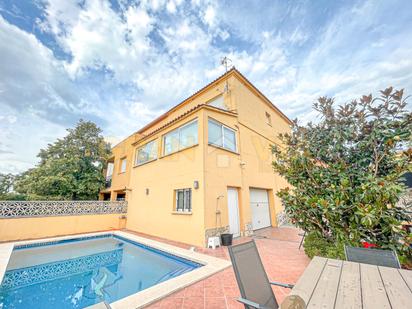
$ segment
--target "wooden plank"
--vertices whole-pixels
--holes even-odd
[[[314,257],[292,290],[290,295],[297,295],[301,297],[305,302],[305,304],[308,304],[313,292],[326,264],[327,260],[326,258],[318,257]]]
[[[377,266],[373,265],[364,264],[360,264],[361,283],[362,301],[364,309],[373,309],[380,308],[384,309],[387,308],[391,308],[379,271]]]
[[[342,261],[332,259],[328,259],[325,266],[320,278],[319,279],[317,285],[309,302],[306,308],[334,308],[342,267]]]
[[[399,309],[410,308],[412,303],[412,293],[400,273],[398,269],[386,267],[379,266],[378,268],[387,294],[391,305],[393,309]]]
[[[343,264],[339,286],[336,301],[335,309],[353,309],[362,308],[361,284],[360,277],[360,267],[359,263],[344,261]]]
[[[401,275],[411,291],[412,291],[412,271],[403,269],[400,269],[399,271]]]

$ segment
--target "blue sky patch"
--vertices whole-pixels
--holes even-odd
[[[20,172],[35,165],[39,149],[66,133],[65,128],[72,127],[81,118],[95,121],[102,128],[107,139],[114,143],[129,135],[224,72],[219,60],[225,56],[290,118],[298,117],[301,122],[316,121],[316,116],[311,109],[312,104],[319,96],[330,95],[343,102],[390,86],[412,90],[412,1],[286,1],[142,0],[81,0],[77,1],[51,0],[18,1],[0,0],[0,172]]]

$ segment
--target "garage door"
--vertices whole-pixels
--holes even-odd
[[[259,229],[271,226],[269,207],[268,194],[267,190],[261,189],[250,189],[250,205],[252,213],[252,224],[253,230]]]

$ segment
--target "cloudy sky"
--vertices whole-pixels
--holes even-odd
[[[224,72],[219,60],[224,56],[229,57],[237,68],[290,117],[307,121],[314,118],[311,108],[313,101],[321,95],[335,96],[342,101],[392,85],[412,93],[412,1],[213,1],[194,0],[146,1],[108,0],[0,0],[0,172],[20,172],[35,165],[39,149],[65,134],[65,128],[71,127],[81,118],[96,122],[109,140],[116,141],[128,135]]]

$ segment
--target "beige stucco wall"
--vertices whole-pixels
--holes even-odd
[[[136,147],[143,145],[147,142],[158,139],[158,159],[132,168],[129,187],[133,188],[128,197],[128,215],[127,228],[133,230],[186,243],[203,246],[204,214],[203,202],[204,198],[203,161],[203,128],[202,123],[203,111],[199,110],[195,114],[189,115],[170,127],[140,143]],[[187,149],[162,157],[162,136],[172,130],[197,118],[198,120],[198,144]],[[175,200],[174,195],[174,189],[192,188],[192,214],[180,214],[174,213]],[[199,189],[193,189],[194,181],[199,181]],[[149,193],[145,194],[147,188]]]
[[[109,230],[125,228],[125,219],[121,219],[122,214],[106,214],[104,215],[93,215],[71,216],[47,217],[20,218],[10,219],[0,219],[0,242],[33,239],[48,237],[65,235]]]
[[[130,175],[131,170],[134,163],[134,153],[135,147],[131,145],[141,137],[141,134],[134,133],[116,145],[112,149],[112,161],[114,165],[112,179],[111,187],[101,191],[98,199],[103,199],[103,193],[111,193],[111,200],[116,200],[117,192],[126,192],[126,201],[128,192]],[[126,157],[126,172],[121,173],[121,160]]]
[[[276,215],[283,210],[280,199],[275,195],[278,190],[287,186],[287,182],[272,170],[272,155],[270,145],[279,143],[278,134],[290,131],[289,123],[258,95],[238,79],[232,76],[230,80],[230,100],[232,108],[238,113],[237,118],[210,111],[207,112],[207,117],[211,117],[236,130],[238,145],[238,155],[209,145],[205,149],[205,180],[207,187],[205,194],[205,229],[215,228],[217,220],[220,227],[228,226],[227,187],[238,187],[240,225],[241,231],[245,231],[246,225],[252,222],[249,195],[250,188],[259,188],[268,190],[272,227],[277,225]],[[219,201],[218,207],[221,213],[216,217],[216,205],[217,197],[223,195]],[[266,112],[271,115],[272,125],[267,125]],[[205,139],[207,142],[207,130]]]
[[[229,92],[224,93],[225,103],[229,110],[238,114],[230,114],[206,108],[196,110],[156,133],[155,130],[163,126],[173,119],[182,115],[193,107],[207,102],[222,93],[226,82],[224,80],[208,88],[178,108],[169,112],[163,119],[141,133],[147,136],[134,145],[133,154],[137,148],[154,139],[158,141],[158,159],[140,166],[132,167],[130,173],[128,200],[128,212],[127,229],[204,247],[206,231],[218,227],[228,226],[227,187],[238,187],[239,197],[240,223],[241,231],[245,231],[246,225],[252,222],[249,200],[249,188],[260,188],[268,190],[272,225],[277,226],[276,214],[283,210],[281,204],[275,193],[287,185],[286,181],[274,173],[271,165],[272,159],[270,144],[278,143],[277,134],[290,131],[289,122],[282,116],[258,93],[251,88],[240,78],[233,74],[228,77]],[[162,136],[172,130],[196,118],[198,119],[198,145],[170,155],[162,157]],[[238,149],[236,153],[208,145],[207,122],[209,117],[221,122],[236,131]],[[174,189],[192,188],[192,214],[174,214]],[[267,125],[265,113],[270,113],[273,125]],[[196,179],[201,187],[195,191],[193,184]],[[220,213],[216,216],[216,207]],[[217,196],[223,196],[218,201]]]
[[[216,228],[216,220],[217,222],[217,228],[227,226],[229,221],[227,203],[227,187],[237,187],[240,192],[243,186],[242,179],[242,173],[240,155],[214,146],[207,145],[208,137],[208,132],[205,130],[205,181],[207,185],[205,195],[205,229]],[[239,131],[237,125],[237,120],[236,116],[231,116],[211,111],[207,111],[205,119],[205,125],[207,129],[207,120],[211,118],[218,121],[235,130],[236,130],[237,144],[239,146]],[[216,209],[221,213],[216,215]],[[219,195],[224,197],[218,199]],[[242,213],[240,215],[242,222]]]

